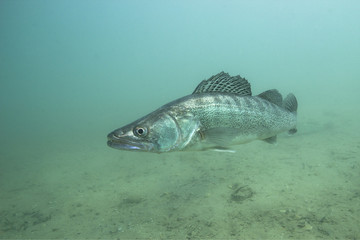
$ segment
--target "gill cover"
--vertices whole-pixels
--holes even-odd
[[[149,125],[149,135],[148,139],[154,144],[154,152],[166,152],[176,150],[181,150],[191,145],[192,141],[195,137],[199,126],[199,121],[196,120],[192,114],[186,114],[182,116],[175,116],[165,111],[157,117],[156,121],[154,121],[150,124],[145,119],[144,123]]]
[[[171,151],[174,147],[175,149],[180,135],[180,130],[179,132],[178,126],[174,119],[168,114],[164,113],[154,117],[157,119],[144,120],[144,124],[148,126],[148,132],[147,140],[153,143],[155,152],[164,152]]]

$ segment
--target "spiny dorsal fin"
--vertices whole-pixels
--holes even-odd
[[[258,97],[259,97],[268,101],[281,107],[283,107],[283,103],[282,96],[276,89],[271,89],[273,90],[268,90],[258,95]]]
[[[218,92],[233,93],[238,94],[242,96],[251,96],[251,89],[250,84],[245,78],[241,78],[240,75],[235,76],[231,76],[227,73],[221,72],[211,77],[207,80],[203,80],[196,88],[193,93],[194,94],[201,93]]]

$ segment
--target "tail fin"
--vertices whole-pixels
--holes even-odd
[[[296,114],[298,106],[297,100],[295,96],[291,93],[287,95],[283,102],[283,107],[287,110],[291,112]],[[297,131],[296,127],[294,128],[289,130],[288,133],[292,135],[296,133]]]
[[[287,95],[283,102],[283,107],[287,110],[291,112],[296,113],[297,111],[298,105],[296,97],[291,93]]]

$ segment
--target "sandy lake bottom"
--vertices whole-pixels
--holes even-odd
[[[236,147],[237,153],[224,153],[211,151],[156,154],[124,152],[107,148],[105,138],[80,146],[71,146],[68,150],[60,149],[48,152],[35,150],[4,151],[2,159],[9,160],[1,163],[0,206],[0,238],[110,238],[127,239],[131,238],[180,239],[216,238],[229,239],[360,239],[360,138],[354,130],[358,128],[358,120],[348,113],[319,112],[315,114],[303,114],[299,119],[298,133],[293,136],[279,135],[277,145],[256,141]]]

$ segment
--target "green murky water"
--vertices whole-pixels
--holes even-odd
[[[360,239],[360,140],[358,129],[360,114],[358,110],[360,79],[360,4],[355,1],[65,1],[0,1],[0,238],[40,238],[189,239],[209,238],[236,239]],[[284,94],[292,91],[299,100],[298,131],[294,136],[279,135],[277,146],[258,141],[236,147],[236,153],[204,152],[185,152],[165,154],[152,154],[117,151],[106,146],[107,133],[136,119],[170,101],[191,93],[200,81],[222,71],[248,78],[255,94],[274,87]]]

